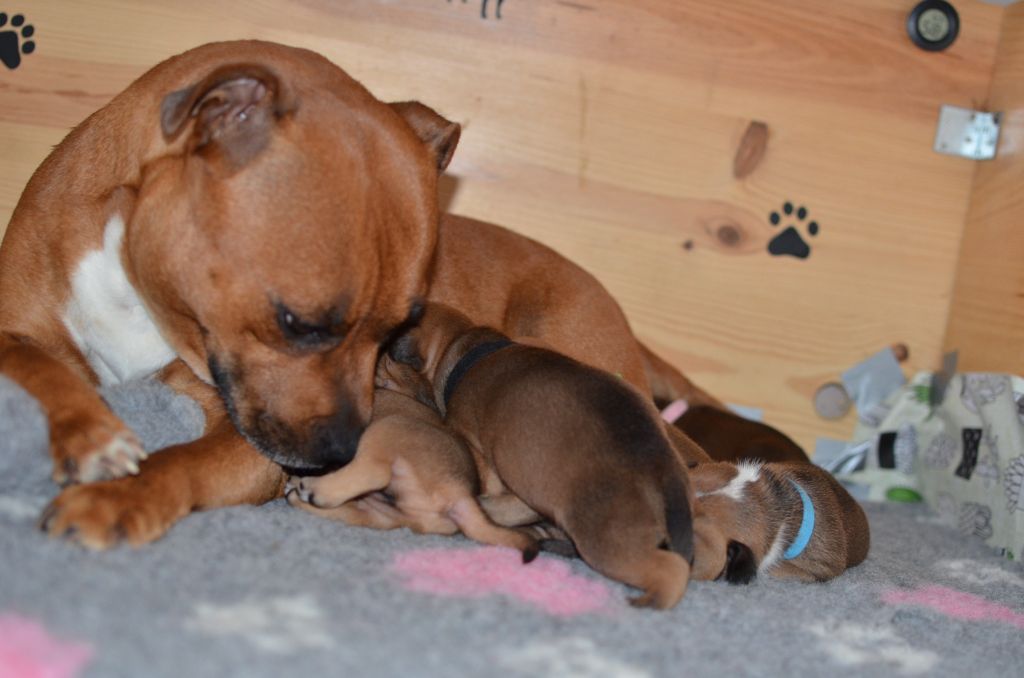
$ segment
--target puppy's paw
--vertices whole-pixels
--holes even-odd
[[[326,476],[308,477],[291,476],[287,482],[285,490],[287,500],[294,506],[301,504],[307,504],[315,508],[321,509],[338,508],[344,501],[335,501],[329,488],[325,487],[325,480]]]
[[[297,508],[308,509],[313,508],[308,501],[308,492],[304,489],[300,491],[301,478],[293,476],[287,480],[284,490],[285,499],[290,506]]]
[[[285,493],[287,501],[294,506],[301,504],[306,504],[317,506],[314,502],[315,493],[314,492],[315,478],[309,477],[290,476],[285,487]]]
[[[139,463],[148,456],[133,432],[110,412],[101,411],[87,414],[78,413],[67,416],[56,416],[51,423],[51,449],[54,465],[52,476],[55,482],[63,486],[75,483],[88,483],[119,478],[128,475],[136,475],[139,471]]]
[[[151,493],[133,477],[117,480],[70,486],[65,489],[44,509],[39,522],[39,528],[54,538],[64,538],[94,550],[106,549],[123,542],[137,546],[156,540],[164,534],[176,520],[189,512],[186,506],[183,511],[172,502],[162,501]]]

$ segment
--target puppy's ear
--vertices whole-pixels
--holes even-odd
[[[215,69],[201,80],[191,86],[167,95],[161,105],[161,128],[166,141],[171,142],[182,133],[190,122],[194,122],[188,150],[212,158],[223,157],[235,168],[246,163],[267,145],[272,129],[279,119],[295,110],[295,103],[280,79],[269,68],[254,64],[234,64]]]
[[[461,131],[461,126],[444,118],[431,108],[417,101],[407,101],[390,103],[390,107],[406,120],[416,134],[424,143],[433,156],[439,173],[444,171],[450,162],[460,137]]]
[[[725,569],[723,573],[725,580],[731,584],[749,584],[755,577],[757,573],[757,565],[752,551],[748,546],[734,540],[730,540],[727,545],[727,555]]]
[[[424,370],[424,361],[419,349],[418,342],[412,333],[406,333],[394,340],[388,348],[387,354],[389,358],[400,364],[407,365],[418,371]]]

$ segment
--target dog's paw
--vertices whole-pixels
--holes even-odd
[[[110,412],[55,417],[51,424],[51,449],[54,462],[53,480],[62,486],[75,483],[88,483],[119,478],[128,475],[136,475],[139,471],[139,463],[148,456],[133,432]]]
[[[330,517],[329,512],[337,509],[327,509],[318,507],[310,502],[301,494],[297,488],[297,484],[292,484],[290,480],[286,487],[285,492],[285,499],[290,506],[321,517]]]
[[[112,547],[122,542],[137,546],[156,540],[164,534],[176,520],[188,511],[178,511],[173,504],[157,500],[135,479],[129,478],[67,487],[44,509],[39,522],[40,529],[55,538],[64,538],[91,549],[100,550]]]
[[[320,509],[329,508],[335,508],[344,502],[332,502],[325,492],[318,492],[318,486],[323,477],[307,477],[291,476],[287,482],[285,489],[286,498],[292,506],[296,506],[301,503]]]
[[[309,479],[298,476],[290,476],[286,483],[285,491],[286,498],[290,504],[294,505],[297,503],[310,503],[311,489],[311,483],[305,482]]]

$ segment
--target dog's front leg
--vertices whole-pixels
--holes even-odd
[[[116,478],[138,472],[140,462],[147,456],[134,433],[110,411],[93,386],[71,367],[40,347],[0,331],[0,373],[15,381],[39,402],[48,418],[54,481],[62,485]]]
[[[157,452],[144,461],[137,476],[65,488],[44,511],[40,524],[42,529],[55,537],[66,537],[90,548],[104,549],[123,541],[136,546],[158,539],[177,521],[192,511],[244,504],[260,504],[282,495],[286,476],[280,468],[249,445],[227,420],[219,421],[203,438]]]

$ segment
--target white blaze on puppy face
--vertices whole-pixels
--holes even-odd
[[[71,295],[62,318],[73,340],[99,378],[103,385],[115,384],[148,375],[170,363],[176,354],[163,338],[135,290],[127,279],[121,260],[124,226],[121,215],[113,215],[105,227],[103,249],[90,251],[80,261],[71,278]]]
[[[757,482],[760,476],[762,466],[761,462],[754,462],[742,461],[737,464],[737,473],[725,486],[707,494],[721,494],[726,496],[732,500],[739,502],[743,500],[745,488],[749,483]]]

